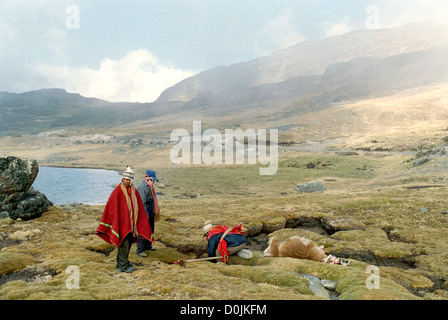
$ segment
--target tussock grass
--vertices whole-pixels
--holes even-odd
[[[447,175],[428,165],[416,169],[408,161],[409,155],[393,154],[386,157],[375,157],[371,155],[344,156],[329,152],[302,153],[290,150],[281,153],[278,173],[273,176],[259,176],[259,165],[187,166],[173,166],[164,164],[169,148],[160,147],[152,164],[145,157],[145,150],[140,150],[133,168],[139,180],[149,164],[161,180],[156,189],[164,195],[159,200],[162,218],[156,225],[156,251],[149,253],[148,259],[138,256],[133,245],[130,258],[138,270],[131,274],[119,273],[115,267],[116,249],[94,235],[104,206],[53,207],[40,218],[32,221],[0,220],[0,239],[9,239],[16,231],[29,232],[29,236],[16,243],[9,242],[0,252],[0,277],[18,275],[18,271],[31,267],[44,270],[53,270],[55,274],[43,281],[18,276],[0,286],[0,298],[7,299],[291,299],[316,299],[308,287],[308,281],[299,275],[305,273],[338,282],[337,291],[340,299],[445,299],[447,286],[442,282],[448,278],[446,233],[448,218],[440,212],[448,211],[447,188],[405,189],[404,187],[437,183],[444,184],[448,179]],[[206,262],[189,263],[184,267],[174,264],[175,260],[195,258],[204,254],[207,246],[201,227],[207,222],[232,226],[241,223],[248,234],[253,236],[262,231],[271,232],[283,239],[294,235],[306,237],[325,247],[326,252],[346,254],[353,263],[348,267],[327,265],[310,261],[285,258],[264,258],[256,251],[254,259],[244,262],[233,256],[231,265]],[[330,235],[302,226],[296,228],[286,227],[286,223],[304,217],[317,222],[321,219],[351,219],[366,227],[361,229],[342,230]],[[312,180],[323,180],[328,191],[311,194],[298,194],[293,189],[295,185]],[[366,269],[370,263],[385,263],[380,266],[380,290],[369,290],[366,286]],[[70,275],[65,272],[68,266],[80,267],[80,289],[66,289],[66,282]],[[117,168],[127,164],[120,154],[109,166]],[[412,259],[412,266],[404,267],[404,259]],[[312,168],[306,166],[311,163],[320,164]],[[99,161],[97,157],[86,160],[94,162]]]

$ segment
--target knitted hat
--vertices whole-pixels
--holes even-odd
[[[122,177],[125,178],[130,179],[132,182],[134,178],[134,173],[132,169],[131,169],[128,165],[126,170],[122,175]]]

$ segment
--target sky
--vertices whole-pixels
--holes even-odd
[[[266,55],[304,41],[340,35],[355,30],[368,28],[377,29],[402,26],[409,23],[424,21],[448,23],[448,1],[443,0],[172,0],[0,0],[0,91],[18,93],[45,88],[62,88],[70,92],[115,102],[154,102],[162,91],[184,79],[211,68],[247,61]]]

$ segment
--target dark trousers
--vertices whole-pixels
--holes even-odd
[[[152,242],[147,240],[143,238],[139,235],[138,237],[137,248],[137,254],[144,252],[147,250],[150,250],[152,247]],[[155,216],[153,215],[148,217],[150,226],[153,234],[154,234],[154,224]]]
[[[117,256],[117,262],[116,267],[121,270],[124,270],[130,263],[128,259],[129,254],[132,244],[134,240],[132,233],[129,233],[125,238],[122,243],[118,249]]]

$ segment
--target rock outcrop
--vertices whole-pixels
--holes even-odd
[[[294,188],[295,191],[299,193],[311,193],[325,191],[327,190],[323,182],[324,181],[310,181],[310,182],[299,184],[295,187]]]
[[[7,157],[5,158],[0,158],[0,218],[5,218],[29,220],[40,217],[52,203],[47,199],[45,195],[31,187],[37,176],[39,170],[37,160],[22,159],[14,157]]]

